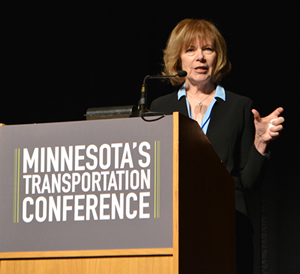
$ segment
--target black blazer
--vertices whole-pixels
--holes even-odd
[[[247,216],[248,214],[245,198],[245,191],[255,189],[261,180],[266,162],[267,158],[258,152],[253,144],[255,131],[252,111],[252,102],[249,98],[226,91],[226,102],[218,98],[213,108],[210,121],[207,132],[207,136],[218,155],[232,177],[235,183],[236,201],[236,209]],[[168,115],[176,111],[188,116],[188,112],[186,104],[186,97],[182,97],[178,100],[177,91],[154,100],[151,105],[150,110],[157,112],[162,112]]]

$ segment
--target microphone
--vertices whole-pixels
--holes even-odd
[[[173,78],[178,76],[179,77],[185,77],[187,74],[188,73],[184,70],[182,70],[177,73],[178,74],[172,75],[157,75],[153,76],[149,75],[144,78],[144,80],[143,84],[145,84],[146,80],[151,79],[158,79]]]
[[[187,72],[184,70],[182,70],[178,72],[176,76],[180,77],[184,77],[187,76]]]
[[[182,70],[177,73],[178,74],[172,75],[148,75],[144,78],[142,87],[141,92],[141,97],[138,103],[138,109],[140,113],[142,113],[146,112],[147,104],[147,98],[146,81],[149,79],[163,79],[179,77],[185,77],[187,74],[188,73],[184,70]]]

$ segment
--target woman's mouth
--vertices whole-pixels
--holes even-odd
[[[199,67],[195,67],[194,70],[199,73],[206,73],[208,71],[208,67],[206,66],[197,66]]]

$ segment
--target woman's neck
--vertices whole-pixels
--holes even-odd
[[[206,95],[210,94],[214,91],[216,87],[214,83],[210,82],[206,83],[199,83],[195,85],[188,81],[186,81],[186,91],[193,95],[197,95],[206,94]]]

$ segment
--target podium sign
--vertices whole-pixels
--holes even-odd
[[[173,131],[173,117],[169,116],[154,123],[144,121],[140,118],[86,121],[61,123],[20,125],[0,127],[0,253],[21,252],[130,249],[157,248],[173,248],[173,179],[171,175],[173,168],[173,135],[164,133]]]
[[[197,123],[177,112],[154,122],[147,122],[139,118],[117,119],[0,127],[0,262],[1,274],[28,273],[33,274],[42,273],[148,273],[158,274],[173,273],[235,273],[235,229],[234,182],[208,140]]]

